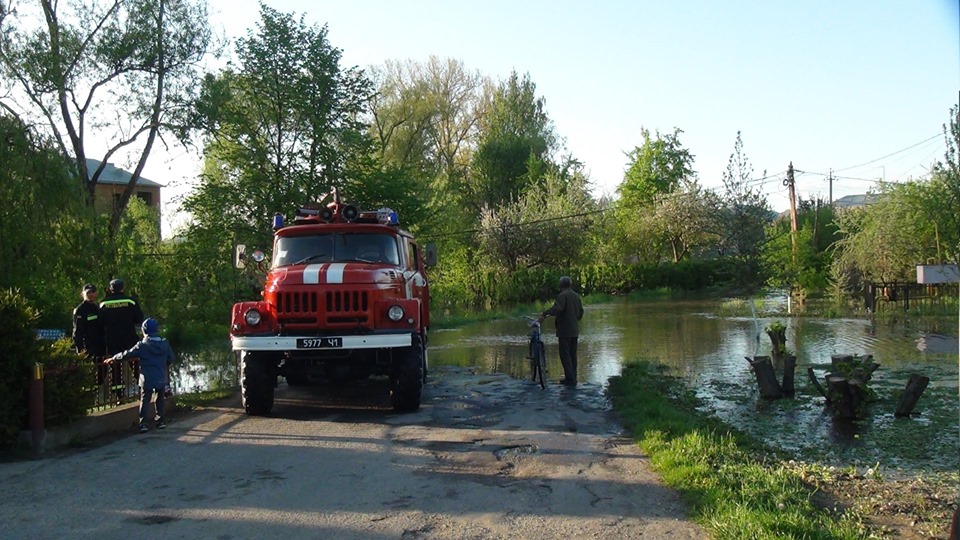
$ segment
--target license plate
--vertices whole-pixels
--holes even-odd
[[[316,338],[297,338],[297,348],[300,349],[337,348],[341,348],[343,344],[341,337],[320,337]]]

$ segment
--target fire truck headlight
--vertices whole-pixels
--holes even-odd
[[[261,316],[260,312],[255,309],[250,309],[245,313],[244,318],[246,323],[251,326],[257,326],[261,321]]]
[[[403,318],[404,314],[404,310],[398,305],[392,305],[388,310],[387,314],[390,320],[395,322],[399,321]]]

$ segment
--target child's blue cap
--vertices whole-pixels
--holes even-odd
[[[142,330],[144,335],[151,336],[159,334],[159,325],[158,321],[152,318],[148,318],[142,322]]]

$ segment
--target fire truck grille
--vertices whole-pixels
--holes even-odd
[[[277,295],[277,310],[278,314],[295,314],[316,313],[318,310],[318,296],[317,292],[282,292]]]
[[[332,314],[362,314],[368,311],[369,307],[369,299],[368,292],[364,291],[328,291],[326,294],[326,312]]]

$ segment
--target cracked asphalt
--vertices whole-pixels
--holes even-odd
[[[373,379],[356,384],[290,388],[281,383],[272,417],[246,417],[236,398],[172,420],[166,430],[121,437],[87,448],[35,461],[0,464],[0,538],[129,538],[147,535],[168,538],[362,538],[383,539],[591,538],[700,539],[708,536],[685,516],[685,508],[677,494],[661,484],[642,452],[624,436],[600,387],[585,384],[573,390],[556,385],[543,390],[529,382],[452,367],[431,373],[420,412],[396,415],[388,407],[386,381]]]

